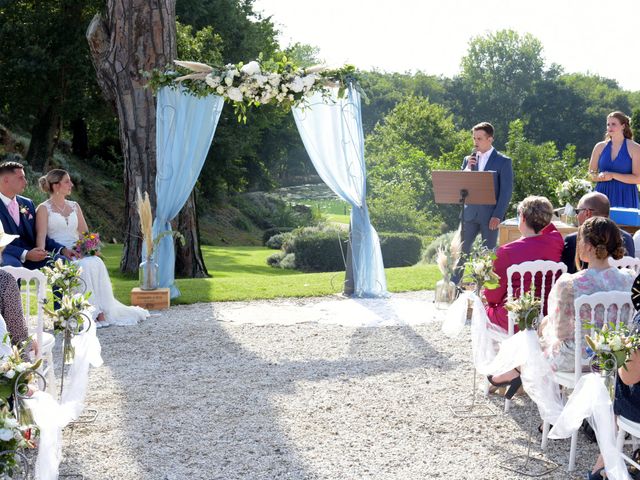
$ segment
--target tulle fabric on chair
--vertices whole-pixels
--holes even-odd
[[[549,433],[549,438],[555,439],[568,438],[577,431],[585,418],[592,417],[599,448],[604,460],[607,478],[613,480],[626,480],[630,478],[620,451],[616,448],[616,434],[615,419],[610,395],[601,377],[593,373],[581,377],[560,416],[553,422],[554,426]]]
[[[503,341],[496,355],[494,343],[488,332],[491,326],[482,302],[477,295],[468,292],[461,295],[449,309],[447,319],[442,326],[443,332],[452,338],[458,336],[464,325],[467,313],[467,305],[469,298],[473,303],[473,311],[471,321],[471,335],[473,351],[473,359],[476,370],[483,375],[497,375],[516,368],[520,369],[524,389],[537,406],[543,419],[553,423],[562,410],[563,406],[559,390],[550,378],[551,369],[541,350],[537,333],[531,330],[521,331]]]

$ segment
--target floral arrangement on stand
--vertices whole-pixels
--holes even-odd
[[[592,191],[593,189],[592,185],[589,181],[582,178],[574,177],[559,184],[556,188],[555,192],[561,205],[570,205],[575,207],[582,196]]]
[[[88,232],[83,232],[80,238],[76,242],[73,247],[73,251],[82,256],[100,256],[101,252],[102,244],[100,237],[98,233]]]
[[[45,307],[45,311],[53,321],[53,327],[54,333],[63,333],[63,358],[65,364],[73,362],[75,352],[71,340],[74,336],[88,329],[90,318],[84,311],[90,306],[88,299],[92,292],[80,293],[82,282],[80,278],[81,268],[73,263],[67,263],[59,259],[50,266],[45,267],[41,270],[47,277],[50,284],[59,288],[61,295],[59,302],[61,307],[56,310]]]
[[[470,256],[470,260],[467,264],[465,277],[475,284],[475,292],[479,297],[483,288],[497,288],[500,277],[493,271],[493,263],[496,258],[495,252],[483,246],[479,247],[474,246]]]
[[[30,412],[19,399],[13,398],[14,409],[9,409],[9,399],[16,391],[25,394],[29,391],[29,384],[33,379],[35,372],[40,366],[41,360],[31,363],[24,360],[24,348],[13,346],[11,354],[0,360],[0,452],[4,452],[0,458],[0,475],[11,476],[19,471],[19,460],[26,460],[20,451],[35,448],[38,430],[34,423]]]
[[[342,97],[348,85],[353,84],[366,99],[355,81],[356,69],[350,64],[337,69],[330,69],[325,66],[317,66],[304,69],[295,66],[285,55],[275,59],[264,60],[261,54],[258,59],[247,63],[229,64],[222,66],[210,66],[204,63],[188,61],[173,61],[178,68],[168,68],[163,72],[157,70],[142,73],[148,78],[150,86],[155,90],[165,86],[174,86],[181,84],[194,95],[203,96],[214,94],[222,96],[227,102],[232,103],[239,121],[246,122],[246,113],[249,107],[265,104],[276,103],[286,108],[300,104],[304,105],[315,92],[320,92],[327,98],[330,93],[327,87],[338,86],[338,96]]]
[[[520,331],[535,329],[537,329],[537,323],[539,319],[542,305],[540,299],[535,296],[535,292],[532,290],[525,293],[521,296],[506,303],[505,308],[512,313]]]
[[[615,370],[620,367],[624,367],[633,352],[640,347],[640,336],[636,333],[630,333],[627,325],[622,324],[617,327],[611,323],[606,323],[600,328],[593,328],[594,332],[590,335],[586,335],[585,338],[588,348],[587,353],[594,355],[597,367],[601,370],[608,371]]]

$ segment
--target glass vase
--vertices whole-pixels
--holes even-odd
[[[158,265],[154,262],[153,257],[147,256],[142,262],[139,267],[139,286],[141,290],[154,290],[158,288]]]
[[[437,309],[444,309],[448,308],[451,303],[455,300],[456,296],[456,285],[446,277],[436,282],[435,297],[435,305]]]
[[[599,375],[600,375],[612,401],[614,401],[617,376],[617,363],[615,358],[610,352],[599,352],[599,355],[597,354],[592,357],[590,363],[591,371]]]

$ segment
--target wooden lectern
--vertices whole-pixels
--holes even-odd
[[[461,239],[464,238],[464,223],[463,218],[464,206],[467,204],[482,205],[495,205],[496,201],[493,178],[494,172],[488,171],[468,171],[464,170],[456,171],[447,171],[437,170],[432,172],[432,180],[434,192],[435,202],[439,204],[460,204]]]

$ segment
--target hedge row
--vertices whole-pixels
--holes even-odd
[[[347,253],[347,247],[348,236],[346,232],[340,234],[336,232],[320,232],[296,238],[289,249],[295,256],[295,264],[297,269],[310,272],[341,271],[345,270],[345,261]],[[421,237],[415,234],[381,233],[379,235],[384,265],[386,268],[410,266],[416,264],[420,259],[422,244]]]

